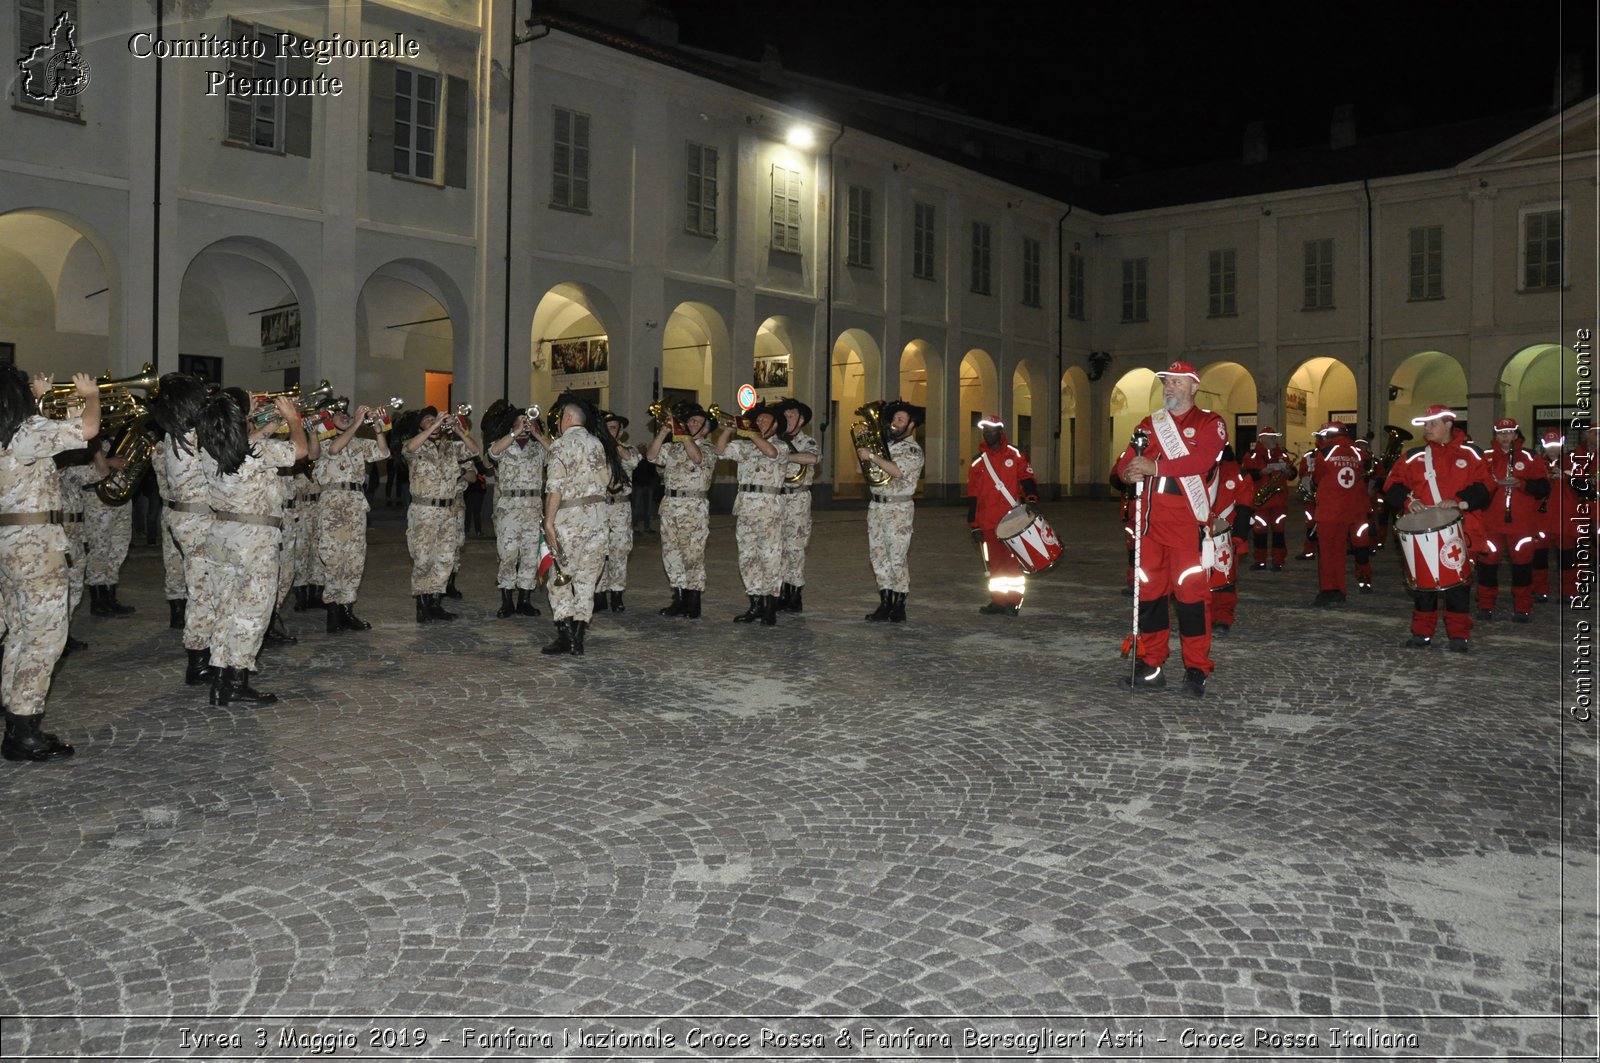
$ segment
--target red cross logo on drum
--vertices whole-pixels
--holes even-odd
[[[1463,571],[1465,563],[1464,549],[1459,541],[1451,541],[1440,554],[1442,563],[1447,567],[1456,571]]]

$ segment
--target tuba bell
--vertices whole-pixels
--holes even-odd
[[[139,375],[114,380],[104,377],[97,382],[102,394],[101,431],[121,429],[121,434],[110,456],[123,460],[123,468],[115,469],[95,486],[95,494],[107,506],[121,506],[129,501],[150,469],[156,440],[150,429],[151,416],[146,402],[133,394],[134,389],[144,391],[147,399],[157,393],[159,377],[150,363],[146,363]]]
[[[885,429],[882,420],[883,400],[875,400],[857,408],[855,415],[864,419],[852,423],[850,427],[851,440],[856,448],[869,450],[885,460],[890,460]],[[886,471],[869,461],[860,459],[858,454],[858,461],[864,478],[872,487],[880,487],[888,483],[892,478]]]

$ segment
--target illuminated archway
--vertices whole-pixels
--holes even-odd
[[[620,320],[620,316],[607,298],[588,285],[566,281],[551,288],[540,300],[532,318],[531,391],[534,400],[546,405],[562,391],[570,389],[606,408],[610,390],[610,353],[608,320]]]
[[[185,271],[179,290],[179,349],[186,354],[217,360],[208,372],[220,383],[253,391],[278,391],[306,376],[316,380],[315,293],[298,264],[281,248],[257,238],[233,237],[214,242],[196,254]]]
[[[961,363],[959,373],[960,392],[958,410],[960,438],[962,442],[961,458],[963,467],[976,456],[981,442],[977,422],[985,412],[999,409],[999,397],[996,365],[991,356],[979,347],[968,351]]]
[[[883,362],[880,346],[871,335],[860,329],[851,329],[843,331],[834,342],[831,363],[833,405],[833,428],[830,443],[834,457],[834,490],[837,497],[865,498],[866,489],[850,434],[850,425],[856,420],[855,411],[869,400],[895,396],[884,396],[879,370]]]
[[[1162,405],[1162,385],[1152,369],[1133,369],[1122,376],[1113,387],[1109,401],[1110,433],[1107,452],[1114,456],[1120,455],[1127,445],[1140,421]]]
[[[1554,344],[1537,344],[1520,350],[1508,360],[1500,375],[1496,415],[1516,419],[1522,427],[1524,438],[1532,445],[1536,444],[1539,434],[1546,428],[1557,428],[1567,435],[1571,417],[1579,411],[1572,403],[1578,376],[1578,358],[1573,348]]]
[[[1086,466],[1090,456],[1091,434],[1090,382],[1085,370],[1073,366],[1063,373],[1060,381],[1061,431],[1058,450],[1058,483],[1062,494],[1069,496],[1075,493],[1078,484],[1098,483],[1102,478],[1094,476]]]
[[[1386,423],[1396,425],[1410,431],[1409,421],[1425,411],[1430,404],[1448,404],[1464,418],[1466,414],[1468,385],[1464,369],[1456,359],[1440,351],[1423,351],[1408,357],[1397,368],[1389,381]]]
[[[1245,367],[1235,362],[1218,362],[1203,368],[1200,373],[1201,381],[1195,400],[1197,405],[1213,411],[1223,418],[1235,451],[1242,454],[1239,428],[1239,416],[1253,417],[1257,411],[1258,395],[1254,379]],[[1253,428],[1245,434],[1249,437],[1243,445],[1253,442]]]
[[[782,316],[773,316],[766,319],[757,329],[753,351],[753,362],[749,377],[761,399],[774,401],[795,395],[795,385],[802,367],[799,363],[800,346],[796,324],[792,319]]]
[[[398,394],[412,410],[428,403],[427,384],[430,374],[454,374],[464,330],[456,325],[463,304],[451,280],[431,264],[414,260],[399,260],[379,266],[364,284],[357,301],[356,318],[355,401],[374,405]]]
[[[921,435],[924,440],[937,440],[943,437],[944,395],[946,388],[941,356],[929,341],[914,339],[904,347],[900,358],[898,396],[906,401],[927,408],[927,420]],[[924,482],[940,483],[945,481],[946,458],[944,448],[928,444],[925,448]]]
[[[725,321],[715,309],[704,303],[686,301],[678,305],[667,319],[662,339],[661,395],[670,404],[687,398],[703,405],[718,401],[714,393],[714,365],[717,358],[726,355],[731,345]]]
[[[116,368],[109,327],[121,293],[112,260],[104,243],[79,219],[59,212],[29,210],[0,215],[0,313],[0,335],[15,346],[15,363],[29,373],[48,372],[62,378],[72,370],[97,374]]]
[[[1034,388],[1034,371],[1031,361],[1024,359],[1017,366],[1012,375],[1012,392],[1011,415],[1007,419],[1009,437],[1012,443],[1031,457],[1033,447],[1036,440],[1044,437],[1039,431],[1041,426],[1035,415]]]
[[[1285,423],[1279,426],[1285,435],[1285,446],[1291,453],[1300,454],[1312,449],[1316,432],[1325,421],[1336,418],[1355,425],[1359,415],[1355,375],[1347,365],[1335,358],[1323,356],[1310,359],[1300,365],[1286,382],[1283,410]]]

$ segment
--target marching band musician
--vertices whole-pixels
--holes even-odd
[[[207,593],[211,583],[204,574],[205,550],[213,518],[207,499],[208,491],[195,425],[207,398],[205,384],[189,374],[169,373],[162,376],[150,404],[151,417],[163,434],[153,451],[152,466],[162,500],[162,550],[165,569],[165,592],[169,602],[169,626],[181,628],[188,661],[184,681],[189,685],[210,684],[214,676],[209,657],[218,604]]]
[[[1328,421],[1317,431],[1318,446],[1312,466],[1312,483],[1317,507],[1319,592],[1312,604],[1323,607],[1346,601],[1346,553],[1354,553],[1357,585],[1364,594],[1373,591],[1369,513],[1372,502],[1364,474],[1368,456],[1349,438],[1347,425],[1339,421]]]
[[[1514,418],[1501,418],[1494,423],[1495,446],[1483,456],[1490,479],[1495,486],[1492,497],[1479,518],[1485,534],[1484,541],[1478,544],[1475,558],[1478,568],[1477,601],[1479,620],[1491,620],[1499,587],[1498,566],[1502,557],[1510,563],[1512,580],[1513,620],[1520,623],[1530,622],[1533,599],[1533,556],[1539,533],[1539,507],[1551,494],[1547,464],[1524,449],[1519,440],[1519,426]]]
[[[969,466],[967,481],[968,506],[967,521],[975,539],[984,551],[988,564],[990,601],[978,610],[985,615],[1019,615],[1026,589],[1026,578],[1019,560],[997,537],[996,529],[1000,521],[1018,504],[1038,502],[1038,490],[1028,457],[1007,441],[1004,422],[999,413],[988,413],[977,422],[981,437],[979,452]]]
[[[792,453],[788,464],[799,466],[798,478],[787,468],[780,495],[783,512],[783,546],[782,579],[778,607],[779,611],[802,612],[806,557],[812,532],[812,511],[811,490],[820,456],[820,444],[803,430],[814,414],[808,405],[794,398],[784,398],[777,406],[781,418],[780,433]],[[814,459],[809,462],[794,460],[793,454],[809,454]]]
[[[365,568],[367,515],[370,507],[365,492],[369,465],[390,457],[386,434],[375,424],[372,439],[357,436],[372,411],[363,405],[350,412],[348,397],[337,400],[332,424],[339,434],[331,440],[312,471],[320,490],[315,550],[324,583],[318,589],[326,610],[326,632],[370,630],[371,625],[352,612]]]
[[[711,424],[707,412],[696,403],[680,403],[672,413],[685,430],[683,440],[672,439],[673,425],[670,417],[663,422],[645,452],[645,460],[661,467],[664,490],[658,513],[661,541],[662,563],[673,592],[672,603],[659,611],[662,616],[698,619],[701,614],[701,600],[706,581],[705,550],[709,531],[707,494],[713,481],[717,455],[707,441]]]
[[[1320,429],[1311,449],[1301,455],[1296,463],[1296,474],[1302,489],[1296,496],[1302,511],[1304,536],[1301,551],[1295,556],[1299,560],[1311,560],[1317,556],[1319,531],[1317,499],[1314,489],[1310,488],[1318,460],[1319,450],[1322,444]]]
[[[1464,434],[1455,431],[1455,413],[1448,405],[1436,404],[1410,423],[1423,428],[1423,445],[1411,449],[1396,461],[1384,486],[1385,502],[1392,513],[1416,512],[1429,508],[1466,513],[1483,510],[1491,499],[1487,468],[1479,452],[1464,441]],[[1469,608],[1471,600],[1471,578],[1444,590],[1444,623],[1451,651],[1469,653],[1473,621]],[[1428,648],[1436,629],[1440,593],[1434,589],[1415,590],[1409,647]],[[1465,557],[1457,567],[1466,567]]]
[[[303,519],[313,505],[308,497],[311,482],[309,465],[300,462],[280,475],[277,486],[283,521],[275,602],[263,640],[265,645],[293,645],[299,640],[288,629],[281,612],[293,591],[296,611],[303,611],[309,600],[310,587],[298,581],[306,578],[306,571],[300,559],[302,542],[309,534],[309,523]],[[314,440],[315,436],[308,433],[308,443]]]
[[[250,684],[262,640],[277,602],[284,518],[279,473],[306,459],[310,447],[293,399],[283,394],[274,399],[276,417],[251,432],[244,408],[232,395],[223,394],[206,402],[197,420],[196,435],[203,452],[202,463],[208,487],[207,501],[214,514],[205,549],[207,574],[215,581],[208,592],[218,604],[216,625],[211,641],[213,676],[209,702],[222,707],[235,702],[266,704],[276,702],[276,695],[255,690]],[[280,421],[288,426],[288,440],[271,438]]]
[[[60,523],[61,484],[53,456],[82,447],[100,431],[99,389],[91,375],[73,374],[73,394],[84,403],[81,415],[61,421],[42,417],[37,401],[52,387],[49,376],[28,377],[15,366],[0,367],[0,617],[5,628],[4,654],[0,661],[0,704],[4,705],[5,732],[0,744],[0,756],[13,761],[51,761],[73,756],[73,746],[55,735],[41,730],[53,669],[66,643],[68,627],[68,541]]]
[[[626,483],[626,474],[609,434],[599,424],[599,410],[570,392],[564,392],[554,403],[561,435],[549,446],[545,481],[544,536],[567,582],[558,586],[553,576],[548,582],[548,595],[558,635],[540,650],[545,655],[585,653],[585,636],[594,606],[594,593],[607,552],[606,506],[613,487]]]
[[[121,568],[127,557],[132,535],[132,512],[129,506],[113,506],[102,501],[94,490],[94,484],[126,466],[125,458],[111,456],[111,439],[103,438],[91,442],[90,450],[95,472],[92,482],[81,487],[88,552],[84,579],[90,588],[91,615],[105,617],[125,617],[135,612],[135,608],[118,602],[116,592]]]
[[[526,410],[506,405],[496,412],[492,424],[488,412],[484,419],[485,434],[495,436],[487,448],[487,455],[495,470],[493,515],[498,563],[497,584],[502,599],[497,617],[541,615],[531,599],[538,585],[539,550],[543,487],[548,443],[537,416],[529,417]]]
[[[411,588],[416,604],[416,623],[454,620],[456,615],[443,609],[441,599],[452,578],[458,543],[457,510],[462,463],[482,448],[465,431],[457,414],[443,416],[431,405],[403,418],[415,433],[405,442],[403,452],[410,469],[411,500],[407,516],[407,544],[412,563]]]
[[[1290,455],[1282,448],[1283,436],[1273,427],[1269,426],[1261,429],[1251,450],[1240,463],[1243,471],[1253,481],[1257,490],[1275,478],[1281,482],[1279,489],[1256,506],[1252,517],[1254,570],[1267,569],[1269,555],[1268,548],[1270,535],[1270,558],[1273,571],[1281,571],[1287,556],[1286,537],[1288,499],[1287,483],[1297,477],[1296,469]]]
[[[298,467],[288,486],[293,492],[293,528],[292,541],[287,544],[287,559],[292,565],[292,586],[295,599],[294,611],[301,612],[325,607],[324,592],[325,578],[319,550],[322,489],[316,473],[316,463],[321,460],[320,438],[314,430],[308,430],[308,441],[316,441],[309,465]]]
[[[1218,462],[1218,490],[1213,515],[1227,522],[1233,561],[1230,580],[1219,569],[1215,570],[1210,589],[1210,626],[1213,636],[1228,634],[1236,622],[1238,584],[1249,539],[1250,516],[1254,493],[1253,481],[1243,474],[1231,445],[1224,445]]]
[[[471,439],[470,406],[461,406],[457,412],[463,440],[471,441],[475,449],[463,455],[458,464],[458,475],[454,485],[453,515],[455,532],[449,571],[443,595],[453,601],[464,598],[457,585],[467,533],[466,495],[469,487],[475,484],[484,474],[477,459],[482,456],[482,445]]]
[[[1131,446],[1121,455],[1115,471],[1125,482],[1148,481],[1141,497],[1141,565],[1137,574],[1139,630],[1134,674],[1121,680],[1136,690],[1160,689],[1167,684],[1162,668],[1169,655],[1169,598],[1176,603],[1186,693],[1201,698],[1214,665],[1209,655],[1211,636],[1207,606],[1210,577],[1202,543],[1215,503],[1217,467],[1228,436],[1221,416],[1193,405],[1201,381],[1192,364],[1177,360],[1156,376],[1163,381],[1165,406],[1140,422],[1138,430],[1148,434],[1150,449],[1142,456]],[[1287,462],[1287,455],[1262,449],[1260,467]],[[1281,551],[1281,533],[1275,541]]]
[[[90,489],[98,474],[88,448],[60,453],[55,458],[61,485],[62,521],[68,542],[68,570],[69,592],[68,604],[69,630],[63,654],[87,649],[88,645],[70,635],[70,620],[84,597],[86,563],[88,552],[88,536],[84,518],[84,489]]]
[[[780,494],[788,462],[795,457],[774,444],[780,420],[776,409],[763,403],[752,407],[746,416],[756,429],[755,436],[733,438],[734,426],[725,426],[712,444],[718,455],[738,463],[738,493],[734,507],[741,578],[749,601],[747,611],[733,618],[736,623],[758,621],[767,626],[775,625],[778,598],[782,582],[784,511]]]
[[[597,611],[621,612],[625,610],[623,595],[626,588],[628,562],[634,542],[631,493],[633,472],[642,458],[637,449],[622,443],[620,434],[629,424],[629,418],[606,410],[602,415],[604,430],[607,434],[626,474],[626,484],[612,484],[604,510],[606,522],[606,557],[594,596],[593,609]]]
[[[875,465],[891,477],[885,484],[872,489],[868,512],[868,537],[869,553],[880,596],[879,608],[864,618],[871,622],[905,622],[909,584],[909,553],[915,510],[913,498],[924,463],[924,453],[915,438],[915,429],[925,422],[926,409],[898,399],[883,406],[880,417],[887,433],[888,459],[864,447],[857,447],[857,459]]]

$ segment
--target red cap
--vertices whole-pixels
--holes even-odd
[[[1541,440],[1543,446],[1557,446],[1564,445],[1565,439],[1559,429],[1547,429],[1542,435]]]
[[[1257,433],[1258,438],[1265,436],[1272,436],[1281,438],[1282,434],[1275,427],[1267,426],[1259,429]]]
[[[1447,404],[1435,404],[1429,406],[1425,414],[1420,417],[1412,418],[1411,423],[1415,426],[1421,426],[1430,421],[1441,419],[1455,420],[1456,416],[1455,412]]]
[[[977,426],[981,429],[985,427],[1004,427],[1004,422],[1000,414],[996,413],[985,413],[978,422]]]
[[[1193,366],[1185,361],[1179,360],[1174,362],[1164,371],[1160,371],[1155,374],[1158,378],[1173,377],[1189,377],[1199,383],[1200,379],[1197,372]]]
[[[1316,434],[1320,436],[1331,434],[1343,434],[1346,430],[1346,425],[1341,421],[1334,420],[1324,423]]]
[[[1494,432],[1514,432],[1518,430],[1519,426],[1517,421],[1512,418],[1502,418],[1495,421],[1493,426]]]

